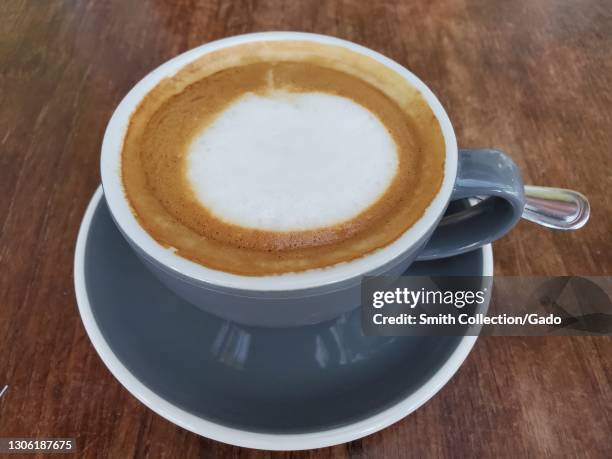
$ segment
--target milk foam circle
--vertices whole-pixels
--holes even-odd
[[[356,102],[348,98],[321,92],[292,93],[276,90],[263,94],[247,93],[229,106],[193,140],[187,159],[187,175],[198,200],[218,218],[240,226],[274,231],[308,230],[336,224],[354,217],[377,200],[389,185],[396,173],[398,160],[395,142],[378,117]]]

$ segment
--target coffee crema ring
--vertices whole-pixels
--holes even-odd
[[[342,47],[295,41],[272,41],[238,45],[206,54],[155,86],[133,112],[124,140],[122,155],[122,180],[126,196],[139,223],[159,244],[174,248],[179,255],[216,270],[251,276],[277,274],[321,268],[358,258],[393,242],[421,217],[441,186],[444,173],[444,141],[438,121],[418,91],[401,76],[378,61]]]

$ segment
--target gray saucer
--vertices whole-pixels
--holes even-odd
[[[91,314],[105,344],[131,375],[158,397],[191,414],[219,425],[253,432],[276,433],[302,433],[326,430],[364,420],[404,400],[424,385],[447,361],[461,341],[461,337],[366,337],[361,332],[359,310],[331,322],[301,328],[285,329],[247,328],[216,318],[181,300],[157,281],[138,260],[114,225],[103,199],[93,199],[89,227],[82,230],[83,246],[81,266],[87,310],[79,300],[80,314]],[[453,258],[414,264],[407,273],[416,275],[482,275],[484,259],[483,249]],[[89,326],[88,331],[96,348],[100,351]]]

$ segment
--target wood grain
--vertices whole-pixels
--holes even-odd
[[[349,39],[382,52],[414,71],[436,92],[454,122],[461,147],[496,147],[510,153],[523,169],[526,182],[579,189],[591,199],[594,213],[588,226],[576,233],[551,232],[524,222],[495,246],[495,273],[513,275],[612,275],[612,90],[612,4],[608,1],[436,1],[432,2],[339,0],[335,1],[158,1],[3,1],[0,5],[0,386],[11,386],[0,400],[0,436],[77,437],[81,455],[88,457],[271,457],[270,453],[234,448],[192,434],[169,423],[140,404],[112,378],[91,346],[78,316],[72,286],[72,260],[78,227],[88,200],[99,183],[98,161],[102,135],[113,109],[134,83],[163,61],[201,43],[233,34],[274,29],[312,31]],[[274,454],[281,457],[539,456],[610,456],[612,449],[612,339],[611,338],[482,338],[457,375],[436,397],[411,416],[381,432],[351,443],[311,452]]]

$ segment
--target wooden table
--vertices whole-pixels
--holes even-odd
[[[344,0],[323,2],[290,0],[250,1],[82,1],[4,0],[0,5],[0,386],[10,385],[0,400],[0,436],[77,437],[79,450],[87,457],[163,456],[167,457],[266,456],[270,454],[231,447],[196,436],[166,421],[139,403],[111,376],[90,344],[78,315],[73,291],[72,264],[77,230],[89,198],[100,182],[98,164],[102,135],[112,111],[131,86],[163,61],[199,44],[230,35],[256,31],[281,29],[318,32],[352,40],[384,53],[414,71],[435,91],[453,120],[461,147],[496,147],[510,153],[521,166],[527,183],[575,188],[587,194],[593,205],[592,221],[577,233],[551,232],[524,222],[495,246],[495,273],[510,275],[612,275],[612,3],[604,1],[453,1],[417,2]],[[610,456],[612,450],[612,338],[482,338],[456,376],[433,400],[409,417],[379,433],[351,443],[308,453],[286,453],[286,457],[385,457],[473,455],[481,456],[567,455]]]

